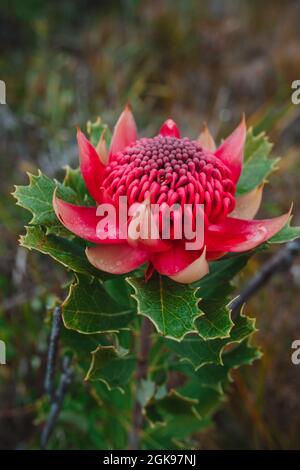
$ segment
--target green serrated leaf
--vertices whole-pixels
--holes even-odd
[[[182,285],[175,282],[166,277],[154,274],[149,281],[145,282],[144,278],[128,278],[127,280],[134,290],[134,298],[137,302],[139,314],[147,317],[154,325],[159,333],[169,338],[179,341],[188,333],[197,332],[195,325],[195,320],[203,314],[198,308],[199,301],[196,297],[197,288],[193,288],[187,285]]]
[[[104,286],[107,291],[112,298],[121,305],[131,309],[134,309],[136,305],[134,300],[133,300],[131,295],[132,291],[131,287],[128,284],[124,278],[119,276],[117,278],[116,276],[111,279],[105,280]]]
[[[75,192],[78,204],[93,206],[95,205],[95,201],[93,199],[89,194],[81,173],[80,167],[74,169],[67,165],[65,168],[65,176],[63,182],[64,186],[71,188]]]
[[[18,205],[28,210],[32,213],[31,225],[44,225],[53,233],[68,233],[61,224],[57,218],[52,205],[53,192],[57,187],[57,195],[68,202],[76,202],[76,193],[69,187],[67,187],[56,181],[49,178],[38,171],[37,175],[29,174],[29,185],[25,186],[17,186],[13,195],[17,200]]]
[[[51,234],[46,234],[40,226],[34,226],[30,227],[26,227],[26,235],[20,237],[20,242],[21,246],[39,251],[44,254],[50,255],[54,259],[72,271],[79,273],[87,274],[93,276],[100,276],[104,279],[108,277],[107,274],[95,269],[88,261],[86,257],[84,247],[79,243],[75,239],[71,240]]]
[[[251,318],[245,315],[241,312],[237,318],[235,319],[235,323],[230,333],[230,340],[225,342],[228,344],[230,344],[234,342],[239,343],[241,342],[257,331],[255,318]]]
[[[300,227],[293,227],[289,224],[291,224],[292,217],[291,217],[287,224],[279,231],[276,235],[269,239],[267,243],[284,243],[295,240],[296,239],[300,237]]]
[[[198,333],[204,340],[221,339],[229,337],[232,328],[234,324],[231,318],[231,314],[230,310],[226,305],[221,307],[216,308],[215,302],[213,301],[204,300],[206,301],[200,302],[200,306],[204,313],[204,315],[200,318],[196,322]]]
[[[82,333],[92,334],[90,333],[117,332],[127,327],[129,323],[134,317],[133,311],[129,309],[122,309],[109,295],[104,288],[102,283],[96,278],[88,278],[78,274],[76,281],[71,285],[68,297],[64,302],[62,306],[63,310],[63,319],[66,327]]]
[[[237,368],[243,365],[248,365],[252,364],[255,360],[260,358],[262,355],[261,351],[253,345],[249,344],[249,340],[247,339],[242,342],[237,346],[223,356],[224,366],[228,368]]]
[[[269,156],[272,146],[264,132],[258,135],[254,135],[253,130],[249,128],[247,135],[245,150],[245,155],[243,169],[237,187],[237,195],[247,193],[261,184],[266,181],[269,174],[275,170],[279,159],[270,159]]]
[[[99,381],[104,383],[110,391],[111,390],[116,388],[123,392],[124,392],[124,387],[129,381],[134,370],[136,362],[135,358],[127,354],[127,351],[117,349],[115,346],[98,346],[95,351],[92,352],[92,358],[90,368],[86,376],[85,380],[92,381]]]
[[[103,123],[100,117],[99,116],[95,122],[88,121],[87,126],[88,134],[89,134],[92,145],[96,147],[103,132],[105,132],[104,136],[106,141],[107,148],[109,147],[111,139],[111,133],[107,125],[108,124]]]
[[[170,340],[167,343],[168,347],[174,352],[183,360],[189,361],[195,369],[202,367],[206,364],[222,364],[221,353],[222,349],[224,345],[222,340],[218,340],[208,341],[204,340],[198,336],[194,335],[194,336],[185,337],[180,343]]]
[[[220,406],[225,400],[225,395],[219,391],[206,387],[200,386],[198,381],[192,380],[178,390],[182,395],[191,398],[195,399],[199,402],[195,405],[195,409],[199,416],[204,417],[211,416]]]
[[[182,362],[172,365],[172,369],[176,370],[185,374],[197,383],[199,387],[207,387],[212,389],[219,393],[224,393],[224,384],[226,384],[228,380],[228,367],[220,365],[211,364],[207,364],[200,368],[195,370],[192,365]]]
[[[234,325],[231,330],[229,338],[222,339],[204,340],[200,337],[195,335],[185,337],[180,343],[170,340],[166,343],[170,349],[178,355],[181,360],[186,361],[192,364],[195,370],[197,370],[207,364],[223,365],[222,357],[223,351],[225,347],[233,343],[240,343],[256,331],[255,324],[255,319],[240,314],[236,320]]]
[[[180,417],[180,425],[178,425],[178,416],[168,419],[168,421],[158,422],[153,426],[145,431],[142,436],[142,448],[150,450],[176,450],[196,449],[197,444],[194,445],[190,442],[182,441],[194,433],[199,432],[212,425],[210,419],[206,418],[199,420],[192,415]]]

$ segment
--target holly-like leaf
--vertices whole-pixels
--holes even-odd
[[[231,329],[229,337],[222,339],[204,340],[200,337],[195,335],[191,335],[184,338],[180,343],[170,340],[167,343],[168,347],[179,356],[180,360],[187,361],[197,370],[207,364],[223,365],[222,355],[225,347],[233,343],[240,343],[256,331],[255,324],[255,319],[240,314],[236,320],[234,325]]]
[[[202,338],[206,340],[210,340],[220,338],[220,339],[229,337],[232,328],[234,324],[231,318],[231,314],[230,310],[226,305],[221,307],[217,306],[215,302],[207,300],[199,303],[204,313],[204,315],[198,319],[196,323],[197,327],[198,333]]]
[[[249,343],[249,340],[245,340],[233,349],[227,353],[223,356],[225,368],[237,368],[243,365],[251,365],[255,360],[260,358],[262,355],[261,351],[257,348]]]
[[[191,380],[185,385],[179,389],[180,394],[186,397],[196,399],[198,403],[194,405],[195,410],[199,416],[204,417],[211,416],[212,412],[213,414],[225,400],[225,395],[219,391],[200,385],[198,381]]]
[[[63,185],[72,189],[76,195],[77,200],[78,204],[83,205],[94,206],[95,202],[92,198],[88,192],[87,188],[84,181],[79,167],[75,169],[72,168],[67,165],[65,168],[65,176],[64,178]]]
[[[127,280],[134,290],[133,298],[137,301],[138,309],[138,313],[149,318],[156,328],[159,333],[169,338],[179,341],[188,333],[197,332],[195,324],[195,320],[203,314],[198,307],[199,300],[196,297],[197,288],[192,288],[191,286],[179,284],[166,277],[165,278],[155,273],[147,283],[143,278],[128,278]]]
[[[32,225],[43,225],[47,227],[48,231],[59,234],[62,233],[69,233],[64,228],[57,218],[52,205],[53,192],[57,187],[57,195],[68,202],[76,202],[76,193],[69,187],[67,187],[56,181],[49,178],[38,171],[37,175],[29,174],[29,185],[25,186],[17,186],[13,195],[17,200],[18,205],[28,210],[32,213],[32,218],[29,223]]]
[[[129,381],[134,370],[136,361],[134,357],[129,355],[127,350],[119,349],[114,346],[98,346],[96,350],[92,352],[92,358],[90,368],[86,376],[85,380],[94,381],[102,381],[107,387],[110,390],[117,388],[124,393],[124,387]]]
[[[95,350],[99,345],[106,346],[107,344],[107,340],[103,334],[82,334],[77,332],[77,331],[66,328],[62,328],[61,331],[60,336],[63,347],[66,352],[71,352],[75,354],[77,358],[77,362],[79,367],[83,369],[85,374],[89,368],[90,364],[90,356],[91,352]]]
[[[248,252],[240,255],[236,255],[210,263],[210,273],[195,284],[199,289],[197,293],[200,299],[199,306],[204,313],[196,322],[199,335],[206,340],[229,338],[233,324],[230,310],[228,306],[229,302],[229,294],[233,292],[232,279],[247,263],[252,254]]]
[[[226,387],[232,379],[231,380],[230,370],[247,364],[248,365],[252,364],[254,360],[261,358],[261,352],[249,343],[249,339],[247,338],[222,356],[223,365],[207,364],[196,370],[188,363],[180,362],[172,365],[172,368],[185,374],[194,382],[193,386],[206,387],[210,388],[219,393],[224,393]]]
[[[116,332],[127,327],[129,323],[134,317],[133,311],[129,309],[125,309],[120,306],[109,296],[102,283],[96,278],[89,278],[85,276],[78,275],[75,281],[70,288],[69,295],[62,305],[63,311],[63,319],[66,327],[82,333],[93,333]]]
[[[268,240],[268,243],[284,243],[295,240],[296,239],[300,237],[300,227],[294,227],[290,225],[292,217],[291,217],[288,223],[274,236]]]
[[[180,343],[175,341],[169,340],[167,344],[170,349],[177,354],[181,359],[189,361],[193,365],[195,369],[199,368],[207,364],[222,364],[221,353],[222,349],[224,346],[223,341],[219,339],[215,340],[209,341],[204,340],[198,336],[194,335],[184,338]]]
[[[254,136],[253,130],[249,129],[247,136],[243,169],[237,187],[237,194],[243,194],[248,192],[265,182],[269,174],[274,171],[279,160],[278,158],[274,159],[270,159],[269,156],[272,146],[264,132]]]
[[[193,415],[189,415],[187,416],[180,416],[180,426],[178,415],[163,422],[158,422],[153,426],[144,431],[142,438],[142,449],[153,450],[184,450],[197,448],[197,443],[193,443],[185,441],[191,434],[202,431],[213,424],[209,418],[198,419]]]
[[[108,148],[110,144],[111,138],[111,133],[107,125],[108,124],[103,123],[100,117],[99,116],[95,122],[88,121],[87,126],[88,133],[90,137],[91,142],[94,147],[96,147],[103,132],[105,132],[105,134],[104,134],[107,147]]]
[[[136,305],[135,301],[131,297],[132,290],[130,286],[123,277],[119,276],[115,276],[105,281],[104,285],[106,290],[110,295],[118,304],[130,309],[134,309]]]
[[[20,237],[20,244],[29,249],[33,249],[45,254],[49,255],[54,259],[72,271],[98,277],[101,275],[102,279],[105,279],[110,276],[94,268],[88,261],[85,254],[85,250],[81,243],[75,239],[71,240],[52,234],[46,234],[42,227],[38,226],[32,226],[30,227],[26,227],[26,234]]]

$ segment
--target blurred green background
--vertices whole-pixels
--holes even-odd
[[[28,253],[18,246],[18,237],[30,217],[16,205],[10,194],[14,184],[27,184],[26,170],[34,172],[39,168],[50,176],[59,176],[59,169],[66,164],[77,165],[75,126],[84,128],[86,121],[100,116],[112,126],[125,103],[131,102],[140,130],[146,135],[153,135],[166,118],[171,117],[179,122],[183,135],[196,136],[205,120],[213,133],[219,139],[233,129],[245,111],[248,123],[258,131],[266,129],[275,143],[274,154],[282,156],[281,167],[265,190],[264,203],[260,215],[275,215],[287,210],[294,200],[294,223],[300,225],[300,106],[291,105],[291,82],[300,78],[300,5],[298,1],[218,0],[205,1],[187,0],[104,0],[53,0],[0,0],[0,79],[5,81],[7,89],[7,105],[0,105],[0,218],[1,222],[0,267],[0,338],[7,343],[7,365],[0,366],[0,448],[36,448],[41,427],[47,411],[43,399],[43,383],[49,327],[49,314],[54,298],[64,298],[63,282],[67,281],[67,274],[51,261],[34,252]],[[300,449],[300,367],[291,364],[291,342],[300,338],[300,264],[296,262],[290,271],[277,277],[247,305],[246,312],[257,318],[259,331],[255,338],[264,351],[263,359],[238,373],[224,408],[216,414],[214,426],[199,435],[199,448]],[[99,448],[96,405],[85,385],[71,387],[51,442],[51,448]],[[238,284],[241,288],[271,253],[254,257]]]

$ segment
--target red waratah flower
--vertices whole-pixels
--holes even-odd
[[[148,275],[154,270],[180,283],[192,283],[208,273],[208,261],[220,258],[229,252],[242,252],[252,249],[267,240],[279,231],[288,221],[291,212],[272,219],[252,220],[259,208],[262,194],[262,186],[244,195],[235,197],[236,186],[241,173],[246,132],[246,127],[244,119],[230,136],[216,149],[214,140],[206,127],[197,140],[181,137],[176,123],[169,118],[163,125],[155,138],[138,138],[135,121],[129,107],[126,107],[115,126],[109,151],[107,154],[104,138],[100,139],[96,150],[79,129],[77,134],[80,157],[80,166],[83,178],[90,194],[98,205],[102,203],[111,203],[117,208],[120,196],[127,196],[129,206],[137,202],[142,203],[147,200],[160,205],[192,204],[193,209],[198,204],[204,204],[204,244],[196,250],[185,250],[185,240],[132,240],[129,236],[125,239],[120,236],[116,226],[113,234],[107,233],[105,239],[100,239],[97,230],[97,225],[101,217],[97,216],[95,207],[80,207],[61,200],[54,193],[53,204],[57,217],[66,228],[78,236],[97,245],[86,249],[87,258],[97,269],[116,274],[123,274],[131,271],[148,262]],[[195,209],[190,217],[195,218]]]

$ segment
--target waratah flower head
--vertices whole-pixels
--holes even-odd
[[[252,220],[261,204],[262,186],[242,196],[236,197],[236,186],[242,170],[244,147],[246,136],[246,126],[244,117],[236,129],[217,149],[209,131],[206,127],[197,140],[181,137],[177,125],[170,119],[163,124],[158,135],[152,138],[138,137],[135,122],[130,109],[126,107],[115,127],[108,153],[102,135],[96,150],[79,129],[78,136],[81,172],[87,188],[97,205],[108,204],[119,209],[122,198],[127,198],[129,208],[138,203],[156,204],[160,209],[160,218],[169,207],[189,208],[189,222],[194,228],[198,209],[202,208],[204,234],[202,242],[192,250],[186,249],[184,236],[178,240],[171,234],[169,241],[163,239],[160,224],[158,223],[158,237],[131,239],[132,217],[127,217],[125,237],[118,222],[106,229],[104,238],[99,225],[104,216],[94,207],[79,207],[60,200],[54,193],[53,203],[58,219],[74,234],[96,244],[85,251],[89,261],[99,269],[116,274],[127,273],[148,262],[148,274],[155,270],[181,283],[195,282],[209,271],[208,261],[222,257],[225,253],[247,251],[266,241],[281,229],[288,220],[290,212],[277,218],[261,220]],[[143,223],[147,225],[149,218],[145,208]],[[180,224],[187,223],[180,211]],[[172,225],[175,221],[173,213]]]

